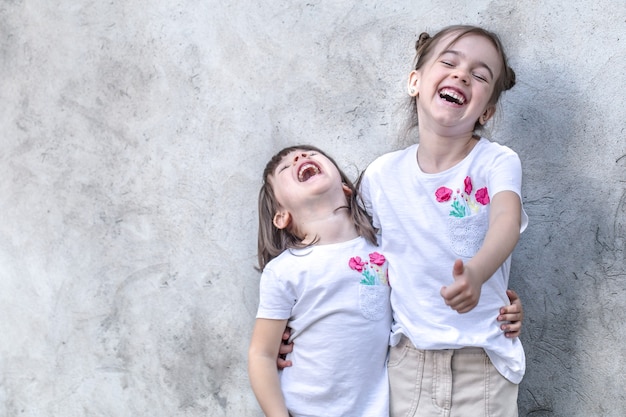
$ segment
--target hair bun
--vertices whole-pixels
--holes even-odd
[[[506,72],[507,74],[506,81],[505,90],[508,90],[514,87],[516,83],[516,75],[513,69],[512,68],[507,66]]]
[[[424,47],[428,42],[431,38],[431,36],[426,32],[422,32],[419,36],[417,42],[416,40],[415,48],[418,54],[419,55],[424,48]]]

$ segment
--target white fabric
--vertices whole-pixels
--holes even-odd
[[[391,312],[389,300],[390,289],[387,283],[387,264],[378,247],[372,245],[361,237],[347,242],[286,251],[267,265],[262,274],[260,288],[260,304],[256,318],[277,319],[289,319],[288,325],[292,328],[292,339],[296,346],[289,358],[294,364],[281,372],[281,387],[290,413],[293,417],[306,416],[388,416],[389,396],[386,362],[391,324]]]
[[[525,371],[525,355],[518,337],[512,340],[505,337],[496,319],[500,307],[509,303],[506,293],[510,269],[510,257],[483,286],[479,304],[469,313],[459,314],[446,305],[440,294],[441,287],[453,284],[452,270],[455,259],[459,258],[467,261],[480,247],[488,227],[489,205],[483,205],[482,190],[486,186],[490,199],[500,191],[509,190],[521,195],[521,166],[518,156],[510,149],[482,138],[466,158],[451,169],[435,174],[423,173],[417,163],[417,145],[381,156],[370,165],[365,172],[361,186],[361,193],[366,209],[373,217],[374,225],[381,230],[381,247],[390,263],[389,271],[394,322],[392,329],[391,345],[397,344],[402,334],[406,335],[417,348],[426,350],[449,349],[473,346],[483,347],[500,373],[512,382],[519,383]],[[522,232],[526,227],[528,219],[522,207]],[[471,178],[471,188],[466,194],[466,177]]]

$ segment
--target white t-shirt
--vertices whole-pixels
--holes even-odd
[[[281,374],[281,386],[290,414],[295,417],[304,416],[387,416],[389,412],[388,382],[386,362],[391,324],[391,312],[389,300],[390,289],[387,282],[387,262],[379,248],[360,237],[350,241],[326,245],[316,245],[305,249],[287,250],[267,264],[263,272],[260,285],[260,301],[257,318],[274,319],[287,319],[296,347],[288,359],[292,360],[293,366],[284,369]]]
[[[381,156],[368,167],[364,174],[360,189],[366,210],[373,216],[374,226],[381,229],[381,247],[390,263],[389,272],[392,289],[391,299],[394,321],[392,328],[391,346],[397,344],[402,334],[406,335],[417,348],[426,350],[453,349],[464,347],[483,347],[500,374],[515,383],[520,383],[525,371],[525,357],[522,345],[518,338],[512,340],[505,337],[497,320],[499,308],[509,303],[506,293],[510,269],[510,257],[483,286],[479,304],[468,313],[460,314],[446,305],[440,294],[440,289],[453,283],[452,269],[455,259],[469,260],[481,246],[488,228],[489,200],[500,191],[511,190],[521,196],[521,164],[516,153],[506,147],[482,138],[466,158],[455,166],[441,173],[431,174],[422,172],[417,162],[417,145]],[[526,227],[528,219],[522,207],[522,232]]]

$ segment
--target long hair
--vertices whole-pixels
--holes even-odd
[[[284,157],[294,151],[312,151],[325,156],[337,167],[342,181],[350,190],[351,194],[346,199],[346,205],[358,234],[372,243],[377,245],[376,233],[371,223],[371,219],[360,203],[358,193],[354,184],[331,157],[320,149],[310,145],[298,145],[284,148],[272,157],[265,167],[263,174],[263,182],[259,194],[258,211],[259,215],[258,238],[258,268],[262,271],[269,262],[285,250],[293,248],[300,248],[308,246],[302,243],[301,239],[292,232],[290,228],[280,229],[274,226],[273,219],[280,207],[275,195],[274,190],[269,178],[274,173],[277,166]]]

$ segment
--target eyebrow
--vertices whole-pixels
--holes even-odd
[[[455,50],[448,49],[443,51],[440,55],[441,56],[448,53],[451,54],[465,58],[465,54]],[[493,79],[494,77],[493,71],[491,69],[486,63],[482,61],[478,61],[478,66],[483,67],[489,72],[491,78]]]

